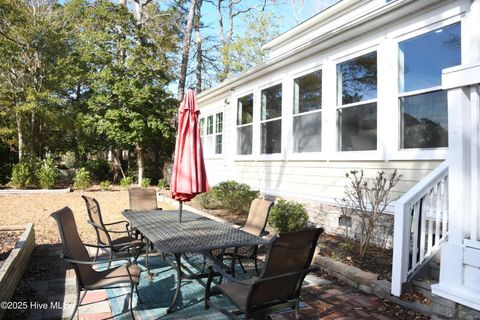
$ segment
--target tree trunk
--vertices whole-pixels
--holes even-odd
[[[125,176],[125,174],[122,167],[122,163],[117,150],[113,149],[112,148],[113,166],[113,182],[116,182],[120,180],[120,174],[123,179]]]
[[[125,7],[129,6],[127,4],[127,0],[119,0],[119,4]]]
[[[142,146],[139,144],[137,144],[135,148],[136,153],[137,157],[138,177],[138,186],[141,186],[143,178],[144,168],[144,156]]]
[[[196,55],[197,64],[196,69],[196,92],[198,93],[202,92],[202,67],[203,63],[202,42],[200,32],[201,16],[201,12],[202,0],[197,0],[195,19],[195,33]]]
[[[193,22],[196,4],[196,0],[192,0],[190,6],[188,18],[186,27],[185,27],[183,44],[181,65],[180,68],[179,82],[178,89],[178,100],[182,101],[184,96],[186,81],[187,70],[188,66],[189,54]]]
[[[17,133],[18,141],[18,159],[20,163],[23,159],[24,153],[24,140],[22,128],[22,122],[21,115],[17,113],[16,116]]]

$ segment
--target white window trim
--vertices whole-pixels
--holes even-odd
[[[408,92],[400,92],[398,84],[399,74],[398,66],[390,71],[395,75],[394,89],[390,91],[396,100],[396,111],[391,113],[395,119],[397,127],[395,134],[396,138],[395,143],[385,155],[385,160],[443,160],[448,158],[448,147],[428,148],[413,148],[401,149],[401,122],[399,97],[405,97],[441,90],[441,86],[437,86]],[[463,14],[457,14],[452,17],[442,19],[435,17],[428,20],[427,25],[416,26],[414,30],[411,25],[408,30],[401,30],[391,35],[392,45],[390,55],[394,62],[398,62],[399,43],[433,31],[437,29],[445,27],[460,21],[461,27],[462,40],[464,29],[461,17]],[[463,59],[465,45],[465,41],[462,41],[461,48],[461,54]]]
[[[286,135],[290,131],[288,125],[285,121],[285,117],[288,113],[286,106],[288,103],[287,96],[288,96],[286,84],[287,79],[286,78],[282,80],[275,80],[258,87],[257,92],[258,92],[256,100],[254,96],[254,122],[255,124],[253,132],[253,140],[257,142],[254,150],[256,159],[260,161],[269,161],[286,160],[286,144],[291,139]],[[274,120],[281,120],[281,149],[280,153],[264,154],[261,153],[261,124],[272,121]],[[281,84],[282,94],[281,117],[265,120],[261,120],[261,99],[262,91]],[[255,112],[255,105],[257,105],[257,108]],[[255,133],[255,127],[257,130]]]
[[[223,107],[219,107],[209,110],[208,112],[202,113],[200,119],[204,119],[205,129],[205,134],[200,136],[204,141],[207,136],[212,138],[212,152],[208,152],[205,148],[205,144],[202,145],[204,159],[208,160],[209,159],[223,159],[225,156],[225,111]],[[223,121],[222,132],[222,153],[218,154],[215,153],[216,147],[216,136],[219,135],[215,132],[216,128],[216,115],[219,113],[223,113],[223,118],[222,123]],[[207,134],[207,124],[208,120],[206,119],[211,115],[213,119],[213,127],[212,134]]]
[[[234,119],[233,120],[234,127],[233,134],[234,143],[233,154],[233,161],[256,161],[255,148],[255,130],[256,108],[256,98],[257,94],[254,89],[249,89],[245,90],[238,92],[240,93],[235,93],[233,100],[235,102],[233,106]],[[248,124],[237,125],[238,115],[238,100],[243,97],[248,95],[253,95],[253,111],[252,122]],[[237,153],[237,145],[238,137],[237,128],[252,125],[252,153],[243,155]]]
[[[335,71],[335,119],[336,129],[335,133],[336,137],[336,141],[335,150],[333,154],[334,160],[351,160],[355,158],[358,160],[380,160],[383,155],[383,150],[381,141],[383,137],[380,136],[379,125],[379,78],[379,49],[380,45],[376,43],[376,45],[365,48],[354,53],[342,56],[342,59],[334,61]],[[344,62],[376,51],[377,59],[377,96],[376,98],[343,105],[338,99],[339,95],[338,90],[338,78],[337,65]],[[376,150],[341,151],[340,142],[340,128],[339,123],[338,110],[351,107],[361,107],[368,104],[371,104],[376,103],[377,112],[376,145]],[[358,158],[354,156],[358,154]]]
[[[300,71],[289,74],[287,86],[291,86],[292,94],[289,105],[287,102],[286,109],[290,106],[290,111],[284,119],[290,126],[290,130],[288,133],[288,137],[289,143],[286,154],[286,160],[321,160],[326,159],[326,154],[323,142],[323,136],[325,131],[324,126],[324,106],[324,93],[323,89],[324,83],[324,69],[323,71],[324,62],[323,60]],[[303,152],[295,152],[294,149],[293,124],[293,118],[314,113],[322,113],[321,144],[321,151]],[[322,71],[322,97],[321,108],[316,110],[299,113],[294,114],[294,80],[318,71]]]

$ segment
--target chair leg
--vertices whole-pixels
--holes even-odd
[[[130,311],[132,318],[132,319],[136,319],[135,318],[133,310],[133,297],[134,285],[131,285],[131,288],[129,298],[129,303]]]
[[[246,271],[243,265],[242,260],[239,256],[238,258],[239,264],[241,268],[244,273],[245,275],[246,273]]]
[[[255,267],[255,271],[256,271],[258,277],[260,275],[258,267],[257,257],[256,254],[253,258]]]
[[[135,287],[135,290],[137,295],[138,303],[143,304],[143,301],[142,301],[138,291],[138,285],[133,286]]]
[[[94,260],[95,262],[98,257],[99,251],[99,247],[97,247],[94,259],[93,258],[93,262]],[[98,243],[97,244],[98,246]]]
[[[113,250],[112,248],[108,249],[110,250],[109,261],[107,268],[108,269],[110,269],[111,265],[111,261],[113,257]]]
[[[80,296],[81,288],[80,290],[79,285],[77,282],[77,286],[76,291],[77,295],[74,309],[72,314],[70,318],[70,320],[74,320],[73,319],[76,313],[79,306],[80,300]]]
[[[295,319],[298,320],[300,319],[299,308],[299,300],[297,300],[295,304],[294,313]]]

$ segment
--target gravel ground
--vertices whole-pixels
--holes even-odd
[[[38,244],[60,243],[60,238],[56,224],[54,219],[50,217],[51,213],[66,206],[70,207],[74,213],[80,236],[85,243],[92,243],[96,242],[96,236],[92,227],[87,222],[88,216],[84,201],[80,196],[84,194],[97,199],[100,205],[102,211],[102,215],[105,223],[124,220],[121,211],[129,207],[128,200],[128,192],[125,190],[115,190],[113,191],[76,191],[65,194],[22,194],[0,195],[0,225],[8,225],[25,224],[30,222],[34,223],[36,242]],[[159,207],[166,209],[175,209],[164,203],[159,203]]]

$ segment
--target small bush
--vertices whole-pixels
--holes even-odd
[[[37,181],[36,173],[38,164],[32,160],[23,161],[14,165],[12,171],[11,184],[16,188],[25,188],[31,186],[37,186],[38,182]]]
[[[145,188],[149,187],[151,183],[151,179],[149,178],[143,178],[141,183],[141,187]]]
[[[125,187],[130,187],[133,183],[133,178],[128,176],[123,178],[120,181],[120,186]]]
[[[53,160],[49,159],[44,161],[43,162],[38,170],[37,169],[36,175],[39,185],[42,189],[50,189],[54,187],[58,177],[57,172],[54,165]]]
[[[103,181],[100,183],[100,187],[102,190],[106,191],[110,190],[112,185],[110,181],[106,180],[108,181]]]
[[[91,186],[91,175],[89,171],[84,168],[80,168],[76,173],[76,174],[73,180],[74,180],[74,186],[73,184],[74,189],[86,189]]]
[[[165,190],[168,188],[168,184],[166,179],[165,178],[161,178],[160,180],[159,178],[158,186],[160,189]]]
[[[203,193],[195,197],[196,202],[203,208],[206,209],[218,209],[222,206],[221,205],[217,198],[217,194],[216,189],[218,187],[212,187],[209,192]]]
[[[253,200],[259,196],[259,191],[251,190],[250,186],[246,184],[230,180],[222,182],[212,189],[212,194],[215,200],[219,202],[221,207],[228,211],[232,213],[243,213],[247,214],[249,210],[250,205]]]
[[[96,160],[88,160],[84,165],[85,169],[91,173],[92,179],[99,181],[103,181],[109,179],[111,176],[111,165],[105,160],[100,159]]]
[[[279,232],[288,232],[302,230],[307,225],[308,219],[308,215],[303,205],[297,202],[293,201],[288,201],[280,199],[275,204],[270,211],[269,217],[268,221],[270,226],[274,228]]]

